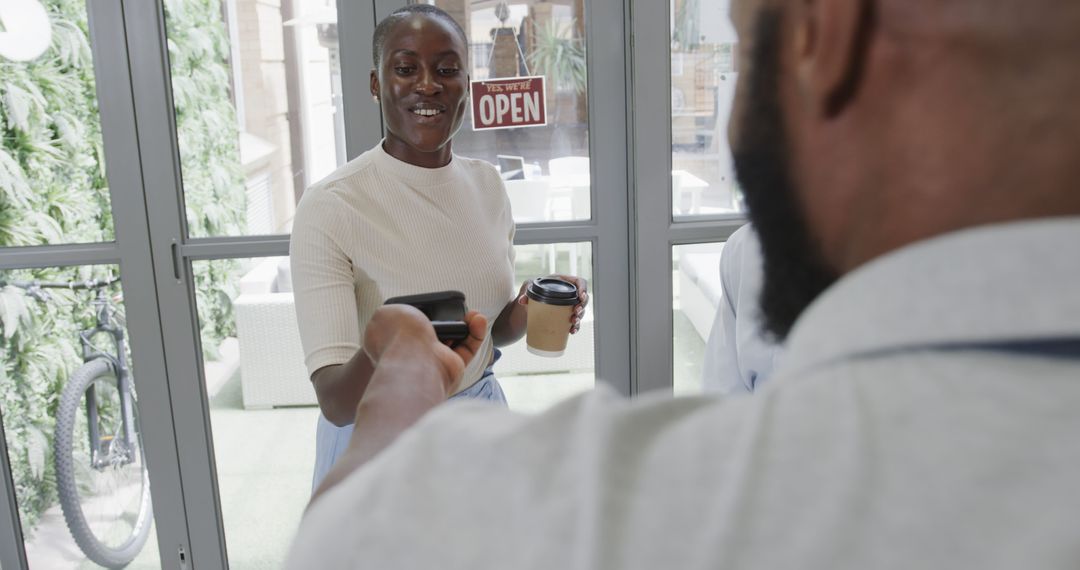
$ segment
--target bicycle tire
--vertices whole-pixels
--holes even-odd
[[[85,363],[71,375],[63,390],[58,411],[55,439],[55,459],[58,493],[62,511],[69,530],[76,543],[89,560],[106,568],[122,568],[128,565],[142,549],[149,536],[151,524],[151,501],[149,491],[149,482],[140,437],[138,437],[139,468],[141,472],[141,486],[136,521],[132,525],[131,533],[115,546],[104,543],[95,533],[88,522],[83,503],[79,493],[74,443],[76,435],[75,427],[79,414],[85,410],[84,400],[88,388],[95,382],[104,381],[116,386],[117,382],[114,366],[108,359],[99,358]],[[135,433],[139,433],[138,419],[135,415]]]

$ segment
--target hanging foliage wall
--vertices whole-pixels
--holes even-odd
[[[47,52],[30,62],[13,62],[0,57],[0,247],[109,241],[113,235],[105,161],[94,79],[85,0],[42,0],[51,20],[52,42]],[[70,372],[81,363],[76,333],[93,322],[87,296],[63,291],[46,304],[29,299],[20,288],[5,287],[0,292],[0,405],[24,530],[30,534],[41,512],[56,503],[52,450],[54,419],[59,393]],[[238,152],[236,120],[229,93],[228,46],[219,1],[171,0],[166,4],[169,11],[169,52],[173,72],[177,75],[175,101],[189,223],[193,236],[243,234],[244,192]],[[195,278],[205,346],[210,356],[221,339],[233,333],[230,285],[237,280],[235,263],[201,264]],[[0,280],[40,280],[62,281],[115,274],[117,267],[75,267],[0,272]]]

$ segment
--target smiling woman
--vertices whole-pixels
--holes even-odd
[[[429,6],[414,6],[395,13],[382,22],[376,30],[373,51],[377,58],[370,80],[372,95],[380,102],[387,131],[384,147],[390,155],[405,162],[429,168],[444,166],[451,161],[451,139],[461,126],[466,109],[469,78],[466,70],[467,40],[459,25],[447,13]]]
[[[379,24],[373,38],[374,67],[370,79],[371,94],[380,104],[386,131],[385,140],[307,190],[298,206],[292,233],[291,258],[296,312],[307,366],[320,407],[313,487],[317,485],[346,447],[360,401],[376,365],[361,348],[361,336],[376,309],[389,297],[453,290],[464,292],[469,309],[482,313],[490,324],[484,342],[448,396],[507,402],[491,368],[501,354],[494,347],[512,344],[524,334],[528,319],[522,287],[515,290],[513,237],[515,229],[507,193],[497,170],[490,163],[453,154],[451,141],[463,123],[468,101],[468,44],[463,30],[447,13],[430,5],[411,5],[394,12]],[[562,276],[577,283],[581,299],[565,326],[576,332],[588,298],[585,281],[575,276]]]

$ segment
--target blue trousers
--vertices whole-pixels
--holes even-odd
[[[320,413],[317,424],[315,465],[312,483],[312,493],[316,489],[339,458],[346,450],[353,431],[353,424],[340,427],[333,425]],[[490,366],[484,372],[482,378],[465,390],[454,395],[450,399],[468,398],[491,401],[506,405],[506,398]]]

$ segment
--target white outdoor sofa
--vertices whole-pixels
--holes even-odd
[[[267,258],[259,263],[241,278],[239,295],[234,303],[239,349],[241,381],[244,407],[248,409],[268,408],[278,406],[317,405],[317,400],[306,370],[296,319],[287,258]]]

